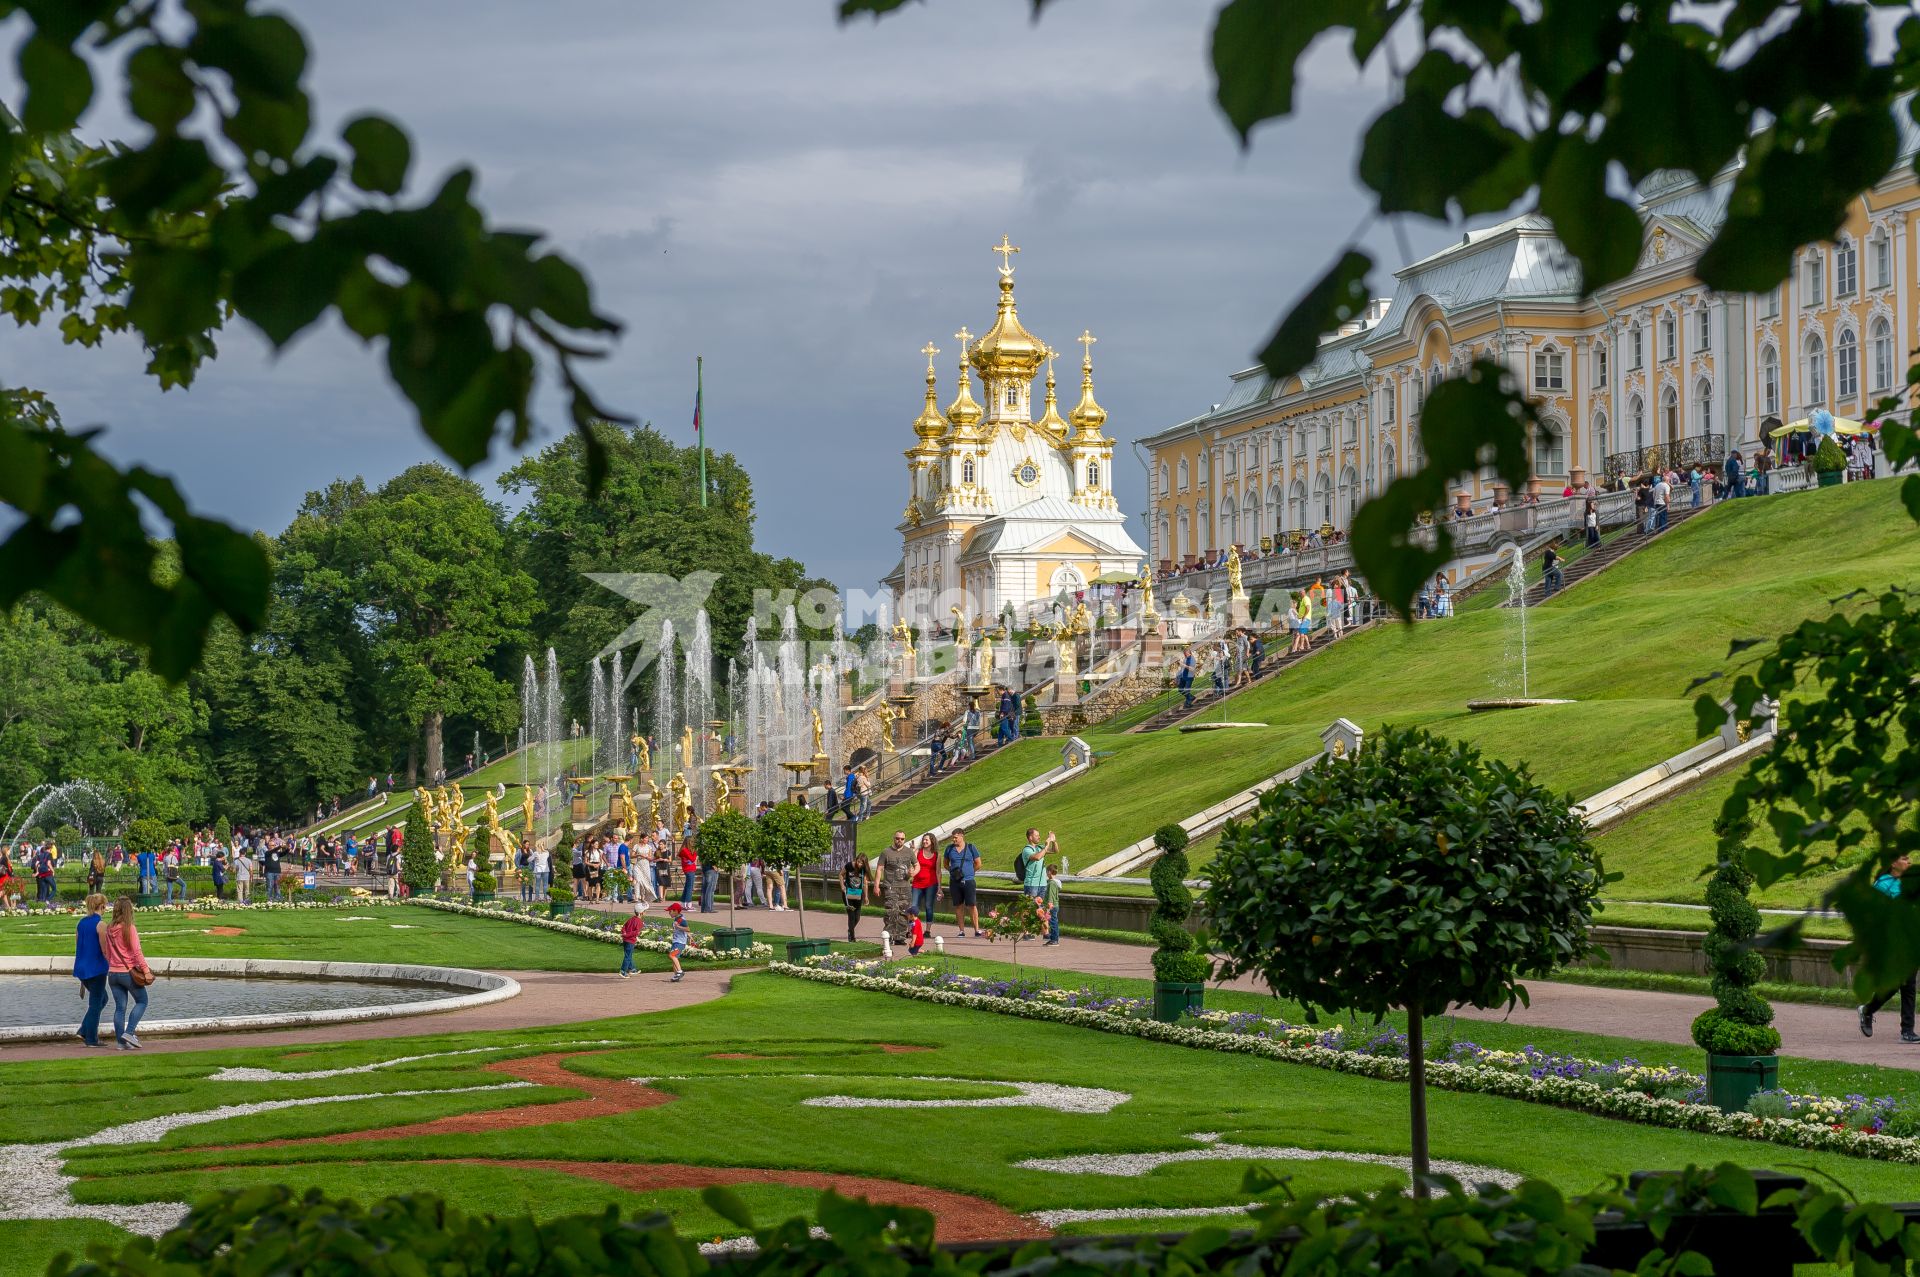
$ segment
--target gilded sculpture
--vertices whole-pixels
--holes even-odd
[[[823,721],[819,710],[817,706],[810,708],[811,729],[813,753],[816,758],[824,757],[823,740]]]
[[[719,811],[728,804],[732,791],[724,775],[720,773],[715,773],[713,780],[712,811]]]
[[[650,748],[645,737],[639,734],[635,734],[629,739],[635,756],[635,771],[639,774],[650,774],[652,770],[652,763],[650,753]]]
[[[668,783],[667,788],[671,792],[674,805],[673,816],[673,829],[684,829],[693,814],[688,796],[688,785],[683,772],[676,772]]]
[[[1241,561],[1237,545],[1228,545],[1226,565],[1230,587],[1231,597],[1234,601],[1245,601],[1248,597],[1244,588]]]

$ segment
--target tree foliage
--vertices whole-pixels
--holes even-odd
[[[0,0],[18,40],[19,99],[0,108],[0,309],[21,324],[54,324],[66,341],[95,346],[107,332],[136,334],[162,389],[189,384],[227,322],[248,324],[278,349],[329,316],[382,353],[388,374],[437,448],[462,467],[484,460],[499,439],[520,446],[531,436],[530,400],[543,365],[560,380],[576,427],[606,417],[577,375],[619,326],[595,309],[583,274],[530,233],[493,230],[473,198],[474,173],[456,168],[434,191],[408,193],[411,143],[400,125],[374,114],[348,120],[336,141],[316,136],[305,81],[309,50],[296,25],[252,0],[206,0],[181,7],[79,0],[56,4]],[[36,591],[149,655],[154,671],[176,682],[196,664],[216,616],[249,633],[264,623],[269,581],[264,548],[243,533],[193,512],[171,481],[141,467],[118,468],[94,448],[91,433],[67,433],[45,397],[22,387],[0,396],[0,500],[17,516],[0,548],[0,608]],[[83,111],[110,98],[142,126],[142,140],[92,144],[74,134]],[[178,561],[163,565],[142,521],[150,516],[170,530]],[[117,66],[114,86],[95,84],[94,59]]]
[[[424,811],[416,804],[410,808],[403,828],[399,874],[410,894],[422,894],[431,890],[439,874],[439,869],[433,836]]]

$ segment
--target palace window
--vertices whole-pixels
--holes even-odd
[[[962,463],[962,483],[970,485],[974,483],[976,474],[975,463],[972,459],[965,459]]]
[[[1017,409],[1019,405],[1019,391],[1017,385],[1010,383],[1005,388],[1003,398],[1003,406],[1008,409]]]
[[[1807,403],[1811,406],[1826,406],[1826,377],[1824,345],[1818,334],[1809,334],[1805,347],[1805,383]]]
[[[1390,380],[1381,387],[1381,416],[1383,422],[1392,422],[1395,418],[1395,388]]]
[[[1778,286],[1761,295],[1758,304],[1759,318],[1763,320],[1777,320],[1781,313],[1782,301],[1781,288]]]
[[[1646,443],[1644,403],[1640,396],[1636,395],[1629,399],[1628,410],[1634,448],[1637,452],[1645,447]]]
[[[1169,468],[1164,462],[1159,465],[1158,472],[1158,492],[1163,495],[1169,491]]]
[[[1343,441],[1348,444],[1358,443],[1358,414],[1349,412],[1343,419],[1344,428],[1343,433]]]
[[[1824,259],[1821,250],[1815,248],[1809,252],[1803,263],[1803,304],[1811,309],[1825,304]]]
[[[1660,329],[1661,357],[1663,361],[1673,361],[1677,355],[1677,342],[1676,319],[1671,315],[1665,315],[1660,320]]]
[[[1333,428],[1330,420],[1322,420],[1319,430],[1320,434],[1319,447],[1321,451],[1331,451],[1333,444]]]
[[[1775,416],[1780,410],[1780,389],[1778,352],[1773,345],[1769,344],[1762,347],[1760,354],[1760,393],[1762,413]]]
[[[1534,359],[1534,387],[1536,391],[1562,391],[1565,387],[1564,353],[1556,347],[1549,345],[1535,352]]]
[[[1092,488],[1098,488],[1100,484],[1100,468],[1098,462],[1089,462],[1087,469],[1087,487]]]
[[[1669,385],[1662,393],[1661,398],[1662,423],[1666,432],[1666,440],[1670,443],[1677,442],[1680,437],[1678,397],[1676,391]]]
[[[1596,413],[1593,418],[1597,455],[1604,460],[1608,453],[1609,434],[1607,418],[1604,413]]]
[[[1629,326],[1630,368],[1636,370],[1644,368],[1644,357],[1643,330],[1637,321]]]
[[[1564,441],[1563,436],[1553,424],[1542,421],[1536,431],[1534,455],[1534,471],[1536,475],[1560,475],[1566,473]]]
[[[1178,491],[1187,491],[1190,484],[1190,472],[1189,461],[1185,458],[1181,458],[1178,465]]]
[[[1871,279],[1873,287],[1877,289],[1891,287],[1891,250],[1890,239],[1884,228],[1875,232],[1869,242]]]
[[[1710,433],[1712,428],[1712,415],[1713,399],[1711,382],[1702,377],[1696,384],[1693,408],[1700,433]]]
[[[1877,392],[1884,392],[1892,387],[1894,374],[1894,357],[1891,327],[1885,318],[1874,319],[1870,330],[1872,389]]]
[[[1235,474],[1237,469],[1238,450],[1237,446],[1230,446],[1224,450],[1224,470],[1227,475]]]
[[[1711,312],[1709,308],[1703,305],[1696,310],[1695,314],[1697,326],[1696,341],[1696,350],[1705,352],[1709,349],[1711,342]]]
[[[1608,350],[1604,344],[1596,344],[1593,349],[1593,386],[1602,388],[1606,386],[1608,378]]]
[[[1856,401],[1859,391],[1859,365],[1857,339],[1851,328],[1842,331],[1836,341],[1835,364],[1836,397],[1839,402],[1846,403]]]
[[[1835,292],[1837,297],[1850,297],[1856,294],[1858,287],[1858,256],[1856,247],[1851,239],[1845,239],[1835,246]]]

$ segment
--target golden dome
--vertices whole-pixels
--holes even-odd
[[[947,432],[949,424],[937,405],[936,373],[932,357],[940,352],[930,342],[921,352],[929,358],[926,376],[925,405],[922,412],[913,424],[914,431],[923,444],[937,443]]]
[[[1084,331],[1080,340],[1087,351],[1083,359],[1083,375],[1081,397],[1069,417],[1074,429],[1073,442],[1102,442],[1100,429],[1107,419],[1107,413],[1096,401],[1094,397],[1090,348],[1096,339],[1088,331]]]
[[[1019,320],[1013,292],[1013,279],[1010,271],[1000,277],[1000,298],[995,323],[972,349],[970,361],[985,379],[1015,378],[1030,381],[1045,358],[1046,345],[1026,330]]]
[[[1045,351],[1047,366],[1044,416],[1035,424],[1037,428],[1048,434],[1056,443],[1064,441],[1068,433],[1068,423],[1060,415],[1058,410],[1053,363],[1056,352],[1049,348]]]
[[[955,435],[970,434],[983,416],[983,410],[973,398],[968,373],[968,342],[972,336],[964,327],[955,336],[961,341],[960,382],[958,394],[953,402],[947,407],[947,416],[954,428]]]

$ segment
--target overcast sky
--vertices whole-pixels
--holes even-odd
[[[1341,47],[1315,51],[1295,121],[1263,129],[1245,154],[1212,105],[1207,53],[1214,0],[1059,0],[1035,26],[1026,0],[931,0],[880,22],[836,23],[831,0],[715,0],[669,4],[603,0],[333,0],[288,5],[313,45],[312,85],[325,128],[366,108],[389,112],[415,135],[414,195],[458,162],[479,170],[479,198],[498,224],[537,227],[589,271],[600,307],[628,325],[613,357],[587,371],[603,403],[689,440],[695,355],[705,355],[709,443],[740,455],[756,482],[759,543],[845,585],[869,588],[896,561],[910,423],[921,407],[924,342],[942,347],[942,403],[952,395],[956,329],[991,325],[998,237],[1014,239],[1022,319],[1059,349],[1092,328],[1099,398],[1110,413],[1123,506],[1137,523],[1145,478],[1127,443],[1206,409],[1264,339],[1278,314],[1337,253],[1368,206],[1352,175],[1359,131],[1382,101],[1382,85],[1360,81]],[[70,426],[106,424],[108,451],[176,474],[199,509],[278,533],[308,490],[353,473],[375,484],[432,453],[374,355],[337,327],[310,334],[277,360],[236,330],[191,391],[158,392],[131,341],[102,353],[64,350],[54,334],[0,330],[0,379],[52,391]],[[1431,251],[1455,232],[1414,223],[1405,230],[1415,254]],[[1392,234],[1369,236],[1383,263],[1399,262]],[[120,129],[117,109],[88,116],[92,131]],[[474,473],[487,486],[512,457],[498,456]],[[565,427],[548,400],[545,437]]]

